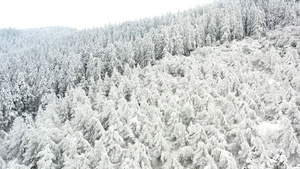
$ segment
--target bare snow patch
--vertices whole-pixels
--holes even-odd
[[[258,124],[258,130],[260,134],[263,138],[270,135],[271,133],[275,133],[279,131],[282,127],[282,125],[278,123],[273,123],[266,121],[262,122],[259,126]]]

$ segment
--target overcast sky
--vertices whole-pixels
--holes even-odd
[[[198,5],[212,2],[214,0],[138,0],[0,0],[0,28],[6,28],[10,27],[15,28],[33,28],[49,26],[61,26],[74,27],[79,29],[97,27],[110,23],[118,23],[129,20],[133,20],[147,17],[160,16],[168,12],[175,12],[191,8]]]

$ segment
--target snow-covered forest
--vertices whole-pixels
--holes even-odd
[[[0,169],[7,169],[61,169],[117,168],[126,169],[152,168],[173,169],[181,168],[194,169],[252,169],[295,168],[300,165],[300,2],[292,0],[218,0],[211,4],[172,14],[97,28],[83,30],[61,27],[30,29],[0,29]]]

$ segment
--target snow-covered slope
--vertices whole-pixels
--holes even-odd
[[[300,156],[299,133],[300,107],[299,36],[300,27],[290,27],[270,32],[264,37],[256,39],[248,38],[241,41],[235,41],[218,46],[204,47],[196,49],[189,57],[167,55],[153,65],[149,65],[143,68],[137,67],[133,69],[127,66],[123,75],[114,70],[111,77],[106,77],[95,82],[92,78],[83,86],[68,90],[65,97],[59,98],[52,94],[47,95],[44,99],[49,103],[40,109],[34,122],[24,121],[19,116],[15,121],[14,125],[9,133],[0,135],[1,150],[2,159],[5,153],[7,162],[1,160],[0,164],[5,165],[9,168],[19,167],[58,168],[198,168],[272,168],[282,160],[290,166],[295,166],[299,163]],[[281,148],[284,154],[279,155]],[[96,70],[90,69],[91,74]]]
[[[81,168],[165,168],[210,169],[253,168],[279,168],[296,167],[300,162],[300,95],[299,55],[300,51],[300,1],[272,0],[222,0],[208,5],[173,14],[87,30],[79,30],[59,27],[21,30],[11,29],[0,29],[0,168]]]

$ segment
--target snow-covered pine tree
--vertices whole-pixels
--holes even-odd
[[[237,167],[236,162],[231,153],[225,150],[219,149],[220,148],[215,148],[214,150],[213,148],[211,155],[213,156],[214,160],[217,164],[218,168],[223,169],[227,168],[230,169],[236,169]]]
[[[28,127],[24,122],[24,118],[23,120],[21,117],[19,117],[15,119],[12,129],[7,137],[5,144],[7,147],[7,160],[12,161],[14,160],[16,164],[17,163],[22,163],[20,162],[24,159],[23,154],[25,153],[25,149],[26,141],[24,136],[26,135],[29,129],[29,125]]]
[[[49,146],[50,145],[46,145],[37,155],[37,159],[38,157],[39,159],[37,162],[37,167],[43,169],[55,169],[56,165],[52,162],[55,160],[55,156],[52,152]]]
[[[284,117],[282,122],[284,126],[282,130],[281,130],[279,134],[280,134],[278,138],[279,146],[283,149],[288,160],[291,162],[292,166],[295,166],[300,163],[300,146],[297,139],[296,134],[293,128],[289,119],[285,117]]]
[[[179,169],[183,169],[183,168],[179,162],[173,154],[169,152],[166,152],[162,153],[162,164],[161,168],[164,169],[175,168]]]
[[[187,129],[189,135],[188,136],[188,143],[190,146],[194,146],[197,145],[198,142],[201,141],[205,143],[207,143],[208,139],[207,134],[206,136],[205,130],[199,123],[193,124],[191,122]]]
[[[206,146],[203,142],[199,142],[197,145],[197,148],[194,154],[195,154],[194,158],[193,159],[193,165],[195,168],[199,168],[204,169],[208,167],[210,167],[212,169],[216,169],[217,167],[217,166],[214,161],[214,160],[210,154],[209,155],[208,150]]]

